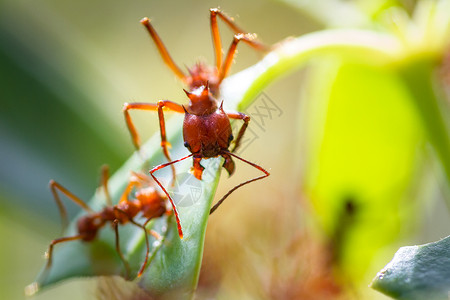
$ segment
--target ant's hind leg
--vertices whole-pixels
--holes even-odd
[[[210,23],[215,53],[216,59],[216,66],[219,71],[222,66],[222,47],[221,42],[220,35],[217,22],[217,15],[221,19],[233,30],[235,34],[243,34],[247,32],[242,29],[236,25],[233,19],[225,14],[217,8],[210,8]],[[268,50],[267,46],[255,40],[253,40],[248,44],[252,47],[258,50]]]
[[[191,154],[184,157],[168,163],[162,164],[153,168],[149,172],[151,176],[166,195],[168,198],[172,206],[175,216],[177,224],[177,228],[180,239],[183,239],[183,233],[177,209],[176,208],[174,201],[165,188],[153,174],[155,172],[168,166],[184,160],[194,155],[192,154]]]
[[[220,12],[217,8],[215,9],[210,9],[210,23],[212,35],[216,61],[216,66],[217,70],[221,70],[222,60],[222,48],[220,34],[219,29],[217,23],[217,13]]]

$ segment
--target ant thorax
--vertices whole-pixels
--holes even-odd
[[[186,113],[195,115],[200,116],[209,115],[217,111],[218,105],[218,101],[214,97],[209,91],[209,85],[203,85],[198,88],[191,91],[184,90],[186,94],[190,100],[189,105],[185,107]]]

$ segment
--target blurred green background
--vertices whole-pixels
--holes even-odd
[[[449,216],[437,184],[440,175],[439,164],[428,149],[417,113],[411,105],[409,95],[394,74],[382,69],[344,62],[331,55],[309,63],[307,68],[283,78],[265,90],[265,95],[279,107],[281,114],[272,116],[263,126],[249,125],[257,138],[240,155],[262,165],[271,171],[271,178],[236,192],[210,220],[205,251],[205,260],[199,286],[199,298],[280,299],[302,294],[299,286],[312,270],[321,268],[328,253],[339,266],[342,281],[358,279],[355,288],[367,298],[386,298],[366,288],[370,280],[389,260],[400,245],[434,241],[448,234]],[[168,99],[181,103],[187,102],[181,84],[162,62],[154,46],[139,21],[144,15],[149,17],[179,66],[190,66],[199,60],[214,61],[209,25],[209,8],[218,6],[249,32],[256,32],[263,43],[274,44],[289,36],[297,36],[330,26],[371,27],[362,12],[377,10],[356,0],[357,11],[338,11],[332,4],[336,1],[320,1],[310,7],[306,3],[302,9],[283,1],[134,1],[130,2],[84,1],[69,2],[47,1],[3,0],[0,4],[0,208],[0,232],[4,238],[0,250],[0,299],[24,299],[23,288],[33,281],[44,263],[43,255],[49,242],[60,234],[60,221],[57,209],[48,188],[48,180],[55,179],[83,199],[89,199],[98,185],[100,165],[107,163],[114,172],[134,151],[120,110],[124,102]],[[95,280],[83,279],[70,281],[36,295],[33,299],[95,299]],[[136,112],[133,116],[144,140],[159,129],[156,115]],[[238,164],[236,174],[229,179],[223,175],[217,195],[222,195],[233,186],[255,174],[253,169]],[[255,63],[263,56],[242,44],[232,69],[233,74]],[[231,41],[232,33],[221,25],[224,46]],[[68,205],[72,215],[78,210],[74,205]],[[393,1],[373,1],[383,4]]]

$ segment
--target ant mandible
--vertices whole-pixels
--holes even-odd
[[[196,64],[193,68],[188,69],[189,75],[187,75],[175,64],[161,40],[147,17],[140,21],[147,29],[165,63],[190,89],[184,91],[190,100],[188,106],[183,106],[168,100],[161,100],[156,103],[125,103],[123,109],[125,119],[135,147],[139,149],[140,143],[138,134],[128,112],[132,109],[147,110],[157,110],[159,118],[162,150],[169,162],[151,169],[150,174],[166,194],[172,205],[176,219],[179,236],[183,239],[183,234],[177,210],[172,199],[166,190],[153,174],[156,171],[168,166],[172,167],[173,176],[175,179],[175,170],[173,164],[192,156],[193,160],[192,172],[197,179],[201,180],[204,167],[199,163],[203,159],[221,156],[225,159],[223,166],[231,176],[236,168],[232,156],[251,165],[265,174],[244,182],[234,187],[211,208],[210,213],[214,212],[223,201],[236,189],[246,184],[269,176],[268,172],[261,167],[237,156],[233,153],[238,147],[250,120],[248,115],[238,112],[225,112],[223,108],[223,101],[219,107],[218,99],[220,84],[229,72],[238,43],[242,41],[259,50],[265,50],[266,46],[254,40],[255,35],[247,34],[235,24],[233,20],[217,9],[210,9],[211,28],[216,60],[215,68],[202,63]],[[166,139],[166,135],[163,108],[179,113],[185,113],[183,129],[184,144],[192,154],[172,162],[168,150],[169,144]],[[220,36],[217,23],[217,15],[236,33],[224,60],[222,63],[222,49]],[[234,140],[232,132],[229,118],[243,120],[243,124],[239,131],[233,148],[229,151],[230,143]]]
[[[108,166],[103,166],[101,180],[104,191],[105,191],[107,204],[101,212],[94,212],[86,203],[54,180],[50,181],[49,186],[59,209],[63,224],[63,228],[67,227],[67,212],[59,196],[57,191],[59,191],[82,208],[88,213],[78,219],[77,226],[78,233],[75,235],[55,239],[50,244],[46,255],[48,259],[45,270],[49,270],[52,264],[53,249],[56,244],[78,240],[89,242],[95,239],[99,230],[110,222],[115,232],[115,244],[116,250],[125,267],[126,273],[126,277],[129,278],[130,268],[120,249],[118,226],[129,222],[134,225],[144,230],[147,248],[145,259],[137,275],[140,278],[147,264],[150,249],[147,231],[145,227],[150,220],[162,216],[166,211],[166,198],[158,193],[150,184],[150,177],[143,174],[132,172],[129,182],[117,205],[113,205],[109,194],[107,185],[109,170]],[[137,223],[133,219],[141,212],[146,221],[143,225]],[[161,239],[160,235],[152,230],[150,232],[157,240]],[[135,187],[134,199],[127,199]]]

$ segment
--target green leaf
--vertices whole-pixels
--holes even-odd
[[[301,66],[312,57],[327,53],[333,53],[355,61],[363,62],[368,65],[387,65],[397,58],[401,48],[397,40],[390,35],[358,30],[331,30],[308,35],[281,43],[259,63],[227,79],[222,86],[222,95],[227,109],[245,109],[261,91],[265,87],[277,78]],[[200,200],[190,207],[180,207],[179,211],[182,225],[186,231],[186,238],[181,242],[175,232],[175,223],[173,218],[162,218],[150,225],[164,235],[164,241],[160,246],[152,240],[152,251],[151,262],[144,276],[137,283],[158,297],[173,297],[190,298],[194,293],[197,283],[203,248],[204,237],[208,215],[219,176],[220,164],[212,160],[210,181],[201,181],[202,196]],[[114,235],[111,229],[105,229],[97,240],[91,243],[73,242],[56,246],[53,266],[48,276],[39,278],[38,283],[43,287],[74,276],[88,276],[106,274],[124,274],[124,269],[114,247]],[[111,179],[110,185],[112,198],[117,201],[127,182],[130,170],[148,170],[151,166],[164,162],[160,147],[160,138],[157,133],[144,147],[142,152],[148,159],[142,160],[138,154],[133,155],[129,160]],[[143,255],[145,248],[142,230],[125,225],[121,230],[121,248],[129,261],[134,275],[143,260]],[[168,137],[173,147],[171,152],[174,159],[179,158],[188,153],[183,146],[181,134],[182,125],[181,118],[174,118],[167,126]],[[186,174],[191,165],[191,159],[177,164],[177,173]],[[100,193],[94,196],[91,203],[97,209],[105,202]],[[170,178],[170,170],[166,170],[156,173],[158,177]],[[74,223],[67,234],[74,233]]]
[[[183,182],[187,179],[194,180],[194,184],[201,192],[200,198],[190,205],[183,203],[177,204],[185,239],[180,240],[176,231],[176,223],[173,217],[163,217],[150,223],[151,228],[163,235],[162,244],[150,237],[152,247],[149,265],[142,277],[135,280],[143,289],[160,298],[176,298],[187,299],[192,298],[197,285],[203,250],[206,225],[220,174],[222,160],[218,157],[201,162],[205,169],[202,181],[197,181],[189,172],[193,161],[189,159],[176,164],[178,182]],[[115,249],[115,237],[112,228],[104,228],[94,241],[87,243],[79,241],[62,243],[55,246],[52,267],[47,273],[44,268],[34,284],[28,287],[28,293],[36,293],[36,287],[45,288],[68,278],[84,276],[115,275],[125,275],[125,269]],[[110,194],[116,204],[127,185],[131,170],[147,172],[152,166],[166,162],[160,147],[160,136],[158,132],[141,149],[140,153],[135,153],[109,180]],[[136,275],[144,259],[145,251],[145,237],[141,229],[131,225],[120,226],[120,247],[131,268],[132,278]],[[170,151],[173,158],[180,158],[188,154],[183,144],[182,133],[182,116],[174,116],[166,124],[169,142],[174,146]],[[232,84],[222,89],[222,98],[226,100],[224,107],[235,110],[243,97]],[[101,193],[96,193],[89,203],[94,210],[99,210],[105,205],[105,196]],[[171,174],[169,167],[154,173],[157,177],[168,182]],[[76,233],[76,218],[63,236],[70,236]],[[178,191],[168,188],[169,193]],[[181,188],[177,182],[175,188]]]
[[[362,56],[365,61],[378,61],[396,49],[396,43],[389,36],[361,31],[345,31],[318,32],[283,44],[270,53],[258,64],[227,79],[222,86],[222,96],[228,109],[244,109],[267,84],[282,74],[302,65],[307,59],[324,51],[340,51],[352,57],[363,49],[371,58]],[[172,231],[174,224],[173,220],[167,220],[169,228],[166,241],[155,258],[155,265],[164,266],[157,277],[166,279],[164,283],[155,283],[146,275],[141,284],[161,295],[173,285],[187,293],[194,291],[200,265],[207,217],[206,210],[210,207],[219,173],[215,172],[212,182],[202,182],[201,187],[204,192],[198,209],[188,208],[180,208],[182,226],[187,226],[188,233],[187,240],[191,251],[187,248],[187,242],[179,243]],[[55,246],[53,266],[47,276],[38,278],[37,283],[44,287],[70,277],[117,274],[124,274],[124,268],[115,250],[113,231],[104,229],[97,240],[91,243],[75,242]],[[116,202],[127,183],[130,171],[148,170],[150,164],[154,165],[164,162],[159,145],[160,139],[157,133],[141,150],[149,159],[143,160],[136,153],[110,180],[110,193]],[[137,270],[142,257],[137,258],[135,253],[144,253],[143,233],[131,226],[124,226],[120,235],[121,247],[126,258],[130,258],[133,272]],[[181,129],[181,119],[168,121],[167,131],[169,140],[173,146],[172,157],[177,158],[187,153],[182,144]],[[105,199],[100,195],[95,195],[91,201],[93,208],[100,208]],[[178,275],[183,265],[192,270],[185,270],[184,274],[192,274],[191,279],[181,280]],[[179,173],[186,173],[190,166],[187,161],[176,166]],[[189,264],[179,264],[180,256],[190,260]],[[75,230],[75,220],[66,234],[73,234]],[[172,268],[166,267],[173,261],[178,263]],[[186,253],[191,253],[193,257],[186,257]],[[157,176],[165,175],[161,170]],[[181,244],[186,246],[184,250],[180,248]]]
[[[368,30],[351,30],[338,29],[334,30],[326,30],[309,34],[293,39],[289,39],[275,46],[272,52],[255,65],[229,79],[226,83],[236,87],[235,93],[244,95],[238,107],[242,110],[256,97],[258,93],[277,78],[301,67],[312,58],[319,57],[324,54],[332,54],[344,60],[371,66],[391,68],[395,72],[399,72],[412,96],[412,102],[419,110],[430,139],[440,158],[448,180],[450,180],[450,161],[449,157],[450,141],[448,118],[449,113],[433,86],[433,70],[442,58],[444,49],[442,45],[447,40],[441,35],[433,36],[419,43],[409,45],[394,35],[379,33]],[[440,33],[446,33],[450,31],[450,17],[437,15],[433,21],[442,25],[436,27]],[[450,1],[442,1],[442,7],[450,6]],[[433,45],[431,49],[426,48],[428,44]],[[411,36],[406,34],[405,38]]]
[[[437,67],[438,63],[435,59],[425,57],[399,67],[399,72],[410,92],[413,102],[420,114],[424,126],[427,132],[428,138],[434,147],[434,149],[441,162],[442,167],[447,179],[447,187],[450,186],[450,117],[450,112],[441,94],[444,93],[436,87],[435,76],[434,72]],[[447,203],[450,208],[450,199],[447,199]]]
[[[151,257],[152,261],[148,269],[151,275],[145,274],[139,284],[146,289],[159,295],[174,290],[174,286],[182,290],[187,297],[192,294],[196,286],[201,262],[205,230],[210,208],[218,181],[220,171],[218,159],[211,159],[207,163],[203,163],[206,168],[204,179],[193,184],[201,190],[201,195],[196,202],[189,206],[182,203],[178,204],[181,222],[185,233],[185,238],[180,240],[176,231],[176,223],[173,217],[163,217],[155,221],[152,227],[158,232],[165,236],[161,245],[151,237],[150,241],[154,252]],[[115,249],[113,229],[105,228],[93,242],[71,242],[55,245],[52,267],[47,274],[43,271],[36,282],[42,288],[68,278],[80,276],[87,276],[125,274],[125,269]],[[131,170],[137,171],[148,170],[152,166],[165,161],[160,149],[159,133],[142,146],[141,153],[147,155],[150,159],[143,160],[140,155],[136,153],[110,178],[109,184],[111,197],[117,202],[125,187]],[[132,225],[128,225],[120,227],[120,236],[121,248],[126,258],[130,263],[132,276],[135,276],[143,261],[145,253],[145,239],[142,230]],[[186,153],[182,142],[181,129],[181,118],[176,117],[168,122],[167,127],[170,142],[175,146],[172,152],[173,157],[180,157]],[[177,165],[178,181],[188,176],[188,171],[192,162],[188,160]],[[89,204],[95,209],[101,209],[105,202],[104,195],[97,192]],[[170,177],[170,167],[155,173],[159,178]],[[69,236],[75,234],[75,220],[65,235]],[[164,281],[156,282],[153,274],[157,274]]]
[[[403,247],[398,250],[390,263],[386,265],[384,269],[379,272],[372,282],[371,287],[389,296],[399,299],[411,300],[420,299],[448,299],[450,292],[450,237],[445,238],[436,242],[418,246]]]
[[[306,171],[305,178],[306,192],[312,202],[316,220],[330,241],[335,261],[339,267],[340,275],[354,282],[362,280],[379,250],[394,241],[400,233],[400,224],[404,222],[414,206],[409,197],[405,204],[405,195],[409,190],[416,169],[417,151],[423,136],[420,129],[420,122],[405,86],[396,74],[385,68],[379,68],[343,62],[331,63],[326,59],[314,76],[307,92],[309,100],[301,128],[308,128],[306,144],[308,152],[304,156]]]
[[[194,205],[188,207],[180,208],[179,212],[184,218],[183,229],[186,233],[183,240],[179,239],[176,226],[172,226],[168,233],[166,240],[158,252],[150,267],[138,284],[152,295],[159,299],[188,299],[192,298],[198,281],[202,257],[206,226],[213,197],[218,181],[218,171],[222,167],[217,163],[212,171],[216,175],[214,181],[202,182],[204,190],[203,194],[208,195],[208,199],[201,199]]]

